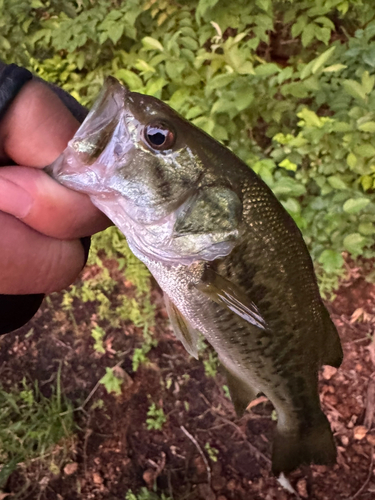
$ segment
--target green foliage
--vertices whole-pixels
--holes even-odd
[[[91,272],[79,283],[72,286],[63,296],[63,307],[67,310],[71,310],[75,298],[85,303],[92,303],[95,307],[97,317],[103,326],[95,325],[91,333],[95,341],[94,348],[98,353],[105,353],[103,340],[105,333],[104,326],[120,327],[130,322],[143,331],[142,344],[134,350],[133,359],[133,371],[137,370],[140,364],[146,364],[148,360],[147,354],[158,342],[153,338],[152,331],[155,321],[155,308],[151,302],[150,279],[150,274],[147,269],[131,252],[124,237],[114,226],[94,236],[92,243],[88,264],[91,268]],[[112,277],[109,268],[109,261],[119,275],[116,279],[126,283],[131,292],[118,293],[118,281]]]
[[[178,4],[170,0],[141,0],[92,2],[88,0],[59,2],[52,0],[17,1],[3,0],[0,27],[0,56],[8,62],[25,64],[45,79],[58,83],[84,104],[91,104],[107,75],[114,75],[133,90],[162,98],[187,118],[233,150],[268,183],[301,228],[318,268],[326,275],[336,279],[342,268],[341,252],[346,251],[354,255],[374,256],[372,242],[375,231],[375,208],[372,195],[375,188],[375,144],[373,138],[375,127],[375,5],[372,0],[233,0],[229,9],[226,0],[184,0]],[[119,324],[134,306],[127,301],[111,311],[107,295],[116,287],[102,266],[100,278],[71,292],[71,297],[97,301],[100,316]],[[93,259],[98,263],[101,249],[115,248],[116,259],[125,259],[121,269],[143,284],[139,287],[147,296],[148,274],[139,264],[134,264],[115,230],[96,240],[97,255]]]
[[[94,345],[94,350],[100,354],[104,354],[105,352],[105,348],[103,342],[103,340],[105,336],[105,332],[102,328],[97,325],[92,329],[91,333],[91,337],[92,336],[95,342]]]
[[[143,487],[137,492],[139,493],[135,494],[130,490],[127,491],[125,498],[125,500],[171,500],[170,498],[166,496],[162,493],[160,496],[156,493],[149,490],[145,487]]]
[[[166,422],[167,418],[162,408],[158,408],[155,403],[151,403],[147,412],[147,417],[146,422],[148,431],[149,430],[161,430]]]
[[[206,376],[209,377],[215,377],[217,373],[217,371],[219,364],[217,353],[215,351],[209,350],[207,359],[203,359],[203,363],[205,371]]]
[[[212,462],[216,463],[218,459],[219,450],[213,447],[208,443],[210,442],[206,442],[204,447],[208,455],[208,456]]]
[[[230,392],[229,391],[229,387],[227,385],[223,385],[223,390],[224,394],[227,399],[231,400]]]
[[[151,335],[148,330],[144,330],[143,341],[142,345],[134,350],[132,362],[132,370],[137,371],[140,365],[148,365],[148,360],[147,355],[153,347],[157,346],[157,341]]]
[[[100,382],[105,388],[108,393],[112,393],[112,392],[116,395],[121,395],[121,388],[123,381],[123,379],[117,376],[116,375],[113,368],[107,367],[106,368],[106,373],[100,380]]]
[[[36,382],[33,387],[29,386],[23,378],[22,389],[14,388],[9,391],[0,386],[0,488],[4,485],[8,477],[17,466],[21,462],[28,466],[31,460],[41,459],[48,468],[59,468],[63,460],[68,456],[76,428],[73,417],[73,409],[71,403],[61,394],[60,375],[58,374],[56,388],[50,398],[44,397],[41,393]]]

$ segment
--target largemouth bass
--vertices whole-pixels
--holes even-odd
[[[129,91],[113,78],[109,78],[95,105],[65,151],[49,168],[51,175],[66,187],[89,194],[92,200],[123,232],[132,251],[149,269],[164,292],[167,310],[175,333],[190,354],[197,357],[197,339],[199,331],[215,349],[226,371],[229,389],[237,414],[241,416],[251,401],[261,392],[267,396],[277,411],[278,421],[273,445],[272,468],[275,474],[286,473],[305,463],[329,464],[335,461],[336,449],[328,421],[320,407],[318,388],[318,371],[324,363],[338,368],[342,360],[342,350],[337,332],[320,297],[311,259],[299,229],[265,183],[232,152],[187,121],[158,99]]]

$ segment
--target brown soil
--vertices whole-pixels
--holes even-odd
[[[108,395],[103,386],[99,386],[85,408],[85,412],[76,412],[76,418],[80,428],[76,446],[58,474],[45,471],[36,484],[34,468],[16,470],[10,477],[0,497],[29,499],[54,500],[69,499],[124,500],[128,489],[137,493],[142,486],[175,500],[287,500],[297,497],[282,488],[270,472],[270,450],[275,423],[271,417],[272,407],[264,398],[242,419],[236,420],[232,405],[223,392],[224,379],[219,372],[214,378],[206,376],[202,363],[190,358],[170,331],[160,297],[155,290],[155,301],[158,305],[155,334],[159,342],[149,355],[150,364],[132,373],[132,352],[141,342],[140,332],[130,323],[125,330],[109,328],[105,338],[106,354],[94,352],[89,326],[94,312],[81,304],[74,311],[77,325],[73,324],[70,316],[59,308],[61,298],[57,295],[43,307],[34,320],[21,330],[3,337],[0,344],[0,372],[3,385],[10,386],[26,377],[30,381],[38,380],[40,388],[47,396],[61,362],[63,392],[78,406],[90,393],[105,372],[105,367],[119,364],[125,379],[121,396]],[[338,447],[338,462],[334,467],[318,466],[306,467],[293,473],[289,478],[300,497],[320,500],[355,499],[362,500],[375,498],[375,483],[373,458],[375,441],[373,421],[375,389],[375,348],[371,338],[375,323],[375,286],[365,281],[360,270],[352,267],[350,279],[342,285],[335,300],[328,306],[342,339],[345,355],[342,367],[338,371],[327,366],[321,372],[321,392],[322,406],[330,421]],[[161,431],[147,430],[146,415],[151,401],[163,408],[168,420]],[[217,451],[217,461],[210,460],[206,447],[207,443]],[[104,403],[102,408],[95,408],[95,402],[101,399]],[[29,479],[30,485],[20,493]]]

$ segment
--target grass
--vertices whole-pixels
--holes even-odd
[[[73,406],[63,395],[61,391],[60,374],[60,369],[57,378],[57,383],[50,398],[43,396],[36,382],[30,387],[23,378],[22,388],[14,388],[9,391],[0,386],[0,488],[4,486],[9,476],[21,463],[26,467],[34,461],[39,460],[43,461],[43,466],[52,470],[60,467],[70,452],[74,438],[76,427],[73,417]]]

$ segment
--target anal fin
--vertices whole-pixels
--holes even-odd
[[[321,360],[323,365],[329,365],[337,368],[341,365],[343,358],[343,352],[339,335],[335,326],[329,315],[329,313],[323,305],[324,328],[325,340],[324,342]]]
[[[235,375],[229,370],[228,370],[223,363],[226,373],[227,383],[232,401],[238,418],[240,418],[244,413],[247,407],[252,400],[255,399],[259,391],[248,384]]]
[[[168,315],[174,332],[177,339],[181,341],[188,353],[195,358],[198,359],[198,351],[197,347],[198,335],[198,331],[193,328],[188,321],[182,314],[165,293],[164,298]]]

